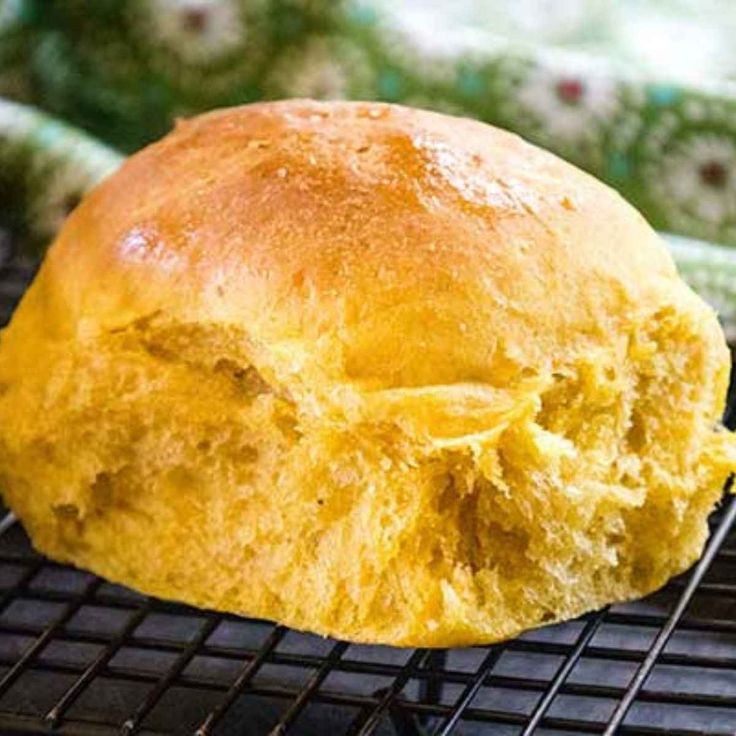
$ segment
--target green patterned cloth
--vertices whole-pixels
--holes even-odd
[[[121,155],[83,133],[44,114],[16,103],[0,99],[0,226],[12,232],[14,237],[22,243],[28,254],[39,254],[54,235],[68,213],[91,186],[117,167],[122,159]]]
[[[680,272],[690,286],[712,305],[718,311],[730,344],[736,342],[736,253],[734,249],[672,235],[665,236]]]
[[[427,24],[424,35],[406,19],[420,2],[395,3],[379,0],[0,0],[0,94],[36,105],[109,145],[110,149],[73,129],[10,103],[0,104],[0,199],[4,221],[32,250],[42,248],[83,190],[118,163],[117,150],[129,152],[162,135],[176,118],[218,106],[291,96],[383,99],[473,116],[516,131],[609,182],[640,209],[658,229],[736,246],[736,94],[726,62],[719,82],[703,83],[692,74],[685,82],[662,79],[640,72],[646,65],[632,52],[602,56],[579,51],[604,52],[608,43],[599,30],[623,28],[612,21],[612,5],[602,0],[546,2],[562,29],[518,10],[539,7],[545,0],[477,4],[514,43],[484,31],[481,17],[461,28],[462,1],[452,5],[455,19]],[[736,251],[693,241],[672,246],[685,277],[719,308],[726,322],[736,324],[736,289],[732,288]],[[550,46],[540,47],[521,41],[531,19]],[[583,7],[587,15],[570,24]]]

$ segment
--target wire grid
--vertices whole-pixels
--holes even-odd
[[[728,499],[714,516],[712,537],[700,562],[688,573],[644,601],[613,606],[575,621],[535,631],[498,646],[452,650],[408,650],[353,645],[291,631],[280,626],[153,600],[37,555],[11,513],[0,520],[0,733],[125,734],[269,735],[305,734],[425,736],[451,734],[613,733],[632,734],[735,734],[736,725],[736,536],[724,542],[736,516],[736,500]],[[0,309],[9,312],[33,272],[32,263],[0,259]]]
[[[435,734],[630,733],[736,733],[736,538],[717,552],[736,516],[736,499],[729,499],[718,512],[713,534],[702,560],[692,571],[646,601],[617,606],[492,647],[457,650],[411,650],[358,646],[291,631],[281,626],[194,609],[147,598],[88,574],[47,560],[33,552],[21,527],[8,515],[0,529],[0,727],[1,733],[57,731],[67,734],[324,734],[392,734],[411,736]]]

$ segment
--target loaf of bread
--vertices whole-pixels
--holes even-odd
[[[476,122],[385,104],[288,101],[222,110],[179,124],[169,136],[132,157],[72,213],[0,342],[0,488],[41,552],[156,596],[266,619],[350,640],[420,647],[489,643],[655,589],[697,559],[707,534],[706,520],[736,462],[734,438],[719,425],[731,362],[716,316],[679,278],[664,245],[636,211],[598,181],[513,135]]]

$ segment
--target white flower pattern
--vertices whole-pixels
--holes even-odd
[[[663,154],[657,165],[650,167],[649,183],[661,206],[672,215],[692,225],[694,221],[702,221],[708,229],[736,224],[736,144],[731,137],[709,133],[699,134],[695,133],[674,143],[669,151]]]
[[[581,71],[574,68],[541,65],[534,68],[522,82],[515,96],[520,115],[531,115],[544,129],[548,136],[567,143],[597,137],[598,128],[617,114],[621,107],[618,81],[613,77],[600,72]]]
[[[247,32],[239,3],[234,0],[150,0],[145,6],[148,10],[149,18],[148,29],[155,42],[163,45],[176,55],[184,63],[201,64],[222,57],[243,44],[246,38]]]
[[[357,47],[343,41],[325,37],[317,37],[308,42],[306,46],[298,49],[289,49],[275,64],[268,81],[268,86],[275,96],[286,97],[306,97],[318,99],[343,99],[348,97],[369,96],[372,89],[372,74],[369,64]]]
[[[670,230],[723,242],[736,242],[736,118],[725,100],[694,95],[682,104],[662,112],[654,124],[649,125],[639,145],[640,167],[647,208]]]

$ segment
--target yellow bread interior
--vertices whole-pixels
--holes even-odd
[[[663,245],[635,211],[597,181],[508,134],[473,122],[384,104],[289,102],[237,108],[197,118],[135,157],[86,199],[66,225],[0,342],[0,488],[42,552],[159,597],[281,622],[294,627],[355,641],[411,646],[450,646],[491,642],[655,589],[699,557],[707,531],[706,520],[736,462],[733,436],[719,426],[731,362],[715,315],[679,278]]]

